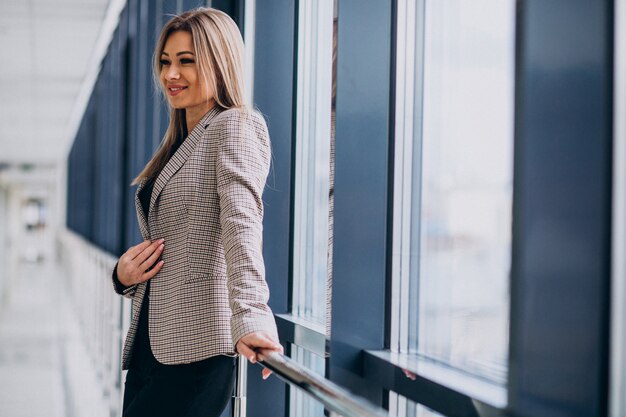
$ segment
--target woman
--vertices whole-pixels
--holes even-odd
[[[264,120],[256,111],[246,108],[243,78],[243,43],[237,26],[225,13],[211,8],[200,8],[170,19],[163,29],[155,51],[154,72],[170,106],[170,123],[161,146],[133,184],[137,184],[136,205],[141,233],[146,241],[129,249],[119,260],[113,274],[115,291],[133,299],[132,320],[123,351],[122,368],[128,369],[123,408],[125,417],[146,416],[219,416],[227,403],[233,387],[235,355],[244,354],[253,364],[257,359],[256,347],[282,352],[272,313],[267,303],[269,297],[262,256],[262,194],[270,163],[269,137]],[[269,370],[263,370],[263,378],[269,377]]]

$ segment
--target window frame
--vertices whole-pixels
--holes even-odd
[[[370,324],[389,330],[391,246],[393,201],[392,188],[394,141],[394,108],[395,74],[374,65],[355,74],[350,68],[362,68],[364,60],[379,61],[389,59],[387,68],[395,69],[396,42],[391,37],[397,23],[397,3],[378,4],[344,0],[339,7],[339,37],[337,95],[337,136],[333,310],[331,350],[331,379],[384,406],[386,399],[375,390],[392,390],[433,410],[454,416],[478,415],[486,408],[495,415],[550,415],[558,409],[578,411],[585,415],[601,416],[607,411],[610,235],[611,135],[612,83],[612,4],[548,4],[533,0],[517,3],[516,24],[515,105],[513,227],[509,377],[506,389],[507,406],[497,401],[483,402],[468,390],[453,386],[416,367],[415,382],[404,376],[402,360],[394,363],[380,353],[388,353],[390,338],[369,329]],[[581,261],[564,249],[550,247],[551,238],[574,234],[598,249],[585,258],[584,271],[573,271],[567,266]],[[556,220],[550,216],[565,212],[574,205],[592,217],[567,219],[558,230],[547,231],[541,243],[533,239],[531,225],[538,221]],[[535,73],[580,70],[588,80],[581,85],[576,77],[564,83],[529,84]],[[346,150],[353,150],[360,123],[368,127],[365,137],[377,147],[360,166]],[[359,302],[364,292],[355,286],[358,274],[359,285],[385,294],[383,306],[374,301],[365,308]],[[563,153],[587,162],[576,167],[563,162],[557,176],[544,157],[562,158]],[[390,100],[367,117],[362,109],[384,101],[373,98],[385,93],[384,87],[376,84],[376,79],[390,79],[391,89],[386,91]],[[383,42],[364,46],[362,28],[378,25]],[[581,318],[586,332],[560,326],[559,317]],[[552,259],[559,259],[555,288],[544,280]],[[568,141],[556,142],[550,135],[551,122],[568,133]],[[555,107],[552,97],[557,92],[575,100],[571,106]],[[375,239],[365,240],[358,232],[358,224],[367,224]],[[595,184],[594,198],[584,198],[571,181],[589,193],[589,184]],[[386,130],[389,148],[378,145],[380,127]],[[578,120],[586,125],[584,129],[562,126],[566,120]],[[373,175],[386,179],[368,184],[368,193],[359,193]],[[538,356],[524,340],[544,345]],[[573,288],[585,288],[590,297],[577,296]],[[546,43],[544,35],[557,30],[554,42]],[[549,325],[538,326],[535,318],[551,318]],[[356,321],[369,323],[365,329],[349,327]],[[559,294],[564,290],[577,297],[565,301]],[[550,369],[552,383],[546,388],[546,364]],[[545,339],[558,329],[562,340]],[[369,85],[366,98],[355,87]],[[593,128],[599,140],[587,140]],[[579,16],[589,17],[581,29]],[[363,208],[375,201],[377,210]],[[571,381],[570,371],[582,376]],[[565,194],[553,193],[555,189],[565,189]],[[566,19],[557,11],[567,9]],[[381,201],[387,201],[386,209],[381,209]],[[591,97],[594,107],[585,104]],[[369,270],[361,273],[361,264]],[[544,300],[538,304],[530,300]]]

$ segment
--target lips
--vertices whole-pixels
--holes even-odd
[[[185,86],[177,85],[170,85],[172,86],[168,86],[167,88],[169,95],[173,96],[177,95],[189,87]]]

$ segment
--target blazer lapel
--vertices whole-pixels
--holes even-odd
[[[139,226],[141,234],[144,240],[151,240],[149,235],[149,231],[147,219],[139,198],[139,194],[141,190],[144,186],[147,180],[143,179],[139,184],[136,190],[135,195],[135,204],[137,215],[138,213]]]
[[[171,178],[182,166],[187,160],[195,148],[203,133],[206,127],[215,116],[221,112],[221,108],[216,105],[204,115],[167,163],[158,176],[154,185],[151,197],[149,209],[149,220],[152,216],[154,212],[154,206],[158,197],[166,184]]]

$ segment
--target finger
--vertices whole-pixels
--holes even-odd
[[[164,239],[160,239],[153,242],[149,245],[140,253],[133,259],[133,263],[139,268],[142,263],[151,256],[164,241]]]
[[[262,377],[265,381],[272,373],[272,371],[266,368],[265,367],[262,371]]]
[[[257,351],[257,357],[259,361],[264,361],[268,358],[274,353],[278,353],[282,355],[283,353],[282,349],[278,350],[279,349],[271,349],[259,348]]]
[[[131,260],[135,258],[138,255],[146,248],[151,244],[151,241],[147,240],[145,240],[139,244],[130,248],[127,252],[128,255],[130,259]]]
[[[281,355],[283,354],[283,353],[282,349],[278,350],[279,349],[271,349],[259,348],[257,351],[257,358],[258,360],[263,362],[267,360],[273,353],[277,353]]]
[[[139,282],[143,282],[148,280],[154,277],[161,269],[164,263],[163,261],[159,261],[152,269],[148,271],[143,273],[141,276],[141,281]]]
[[[241,341],[237,343],[237,351],[248,359],[251,363],[255,363],[256,361],[256,353],[249,347],[243,342],[241,342]]]
[[[157,248],[150,256],[150,257],[143,262],[140,266],[140,270],[143,272],[147,271],[150,267],[152,267],[161,255],[164,247],[163,243],[157,247]]]
[[[264,332],[257,332],[250,334],[245,343],[256,348],[262,348],[274,350],[278,350],[283,349],[281,345],[275,342]]]

